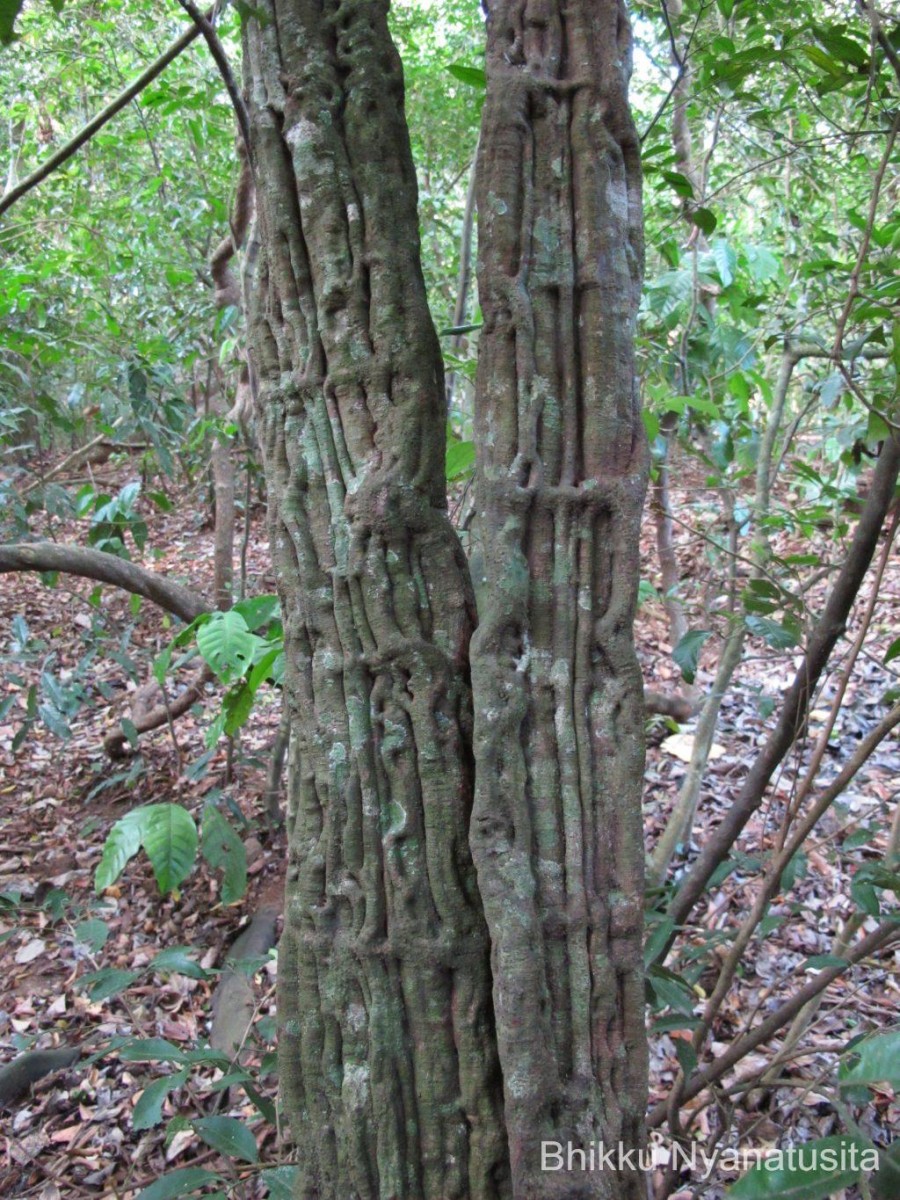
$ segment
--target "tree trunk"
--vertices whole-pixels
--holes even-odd
[[[486,234],[481,271],[486,323],[480,386],[480,502],[491,530],[491,592],[476,654],[477,746],[468,660],[475,608],[464,556],[446,515],[443,370],[420,273],[415,180],[404,119],[401,65],[387,33],[385,5],[373,0],[263,0],[249,9],[243,38],[261,247],[250,316],[274,553],[284,614],[291,735],[288,820],[290,857],[279,991],[281,1078],[286,1114],[299,1151],[298,1200],[464,1200],[596,1196],[644,1200],[639,1173],[542,1171],[540,1140],[639,1145],[645,1104],[640,793],[644,699],[630,634],[636,600],[638,527],[647,463],[635,398],[632,338],[641,267],[638,150],[625,99],[630,37],[622,5],[610,0],[490,5],[489,83],[479,189]]]
[[[290,859],[279,994],[282,1091],[300,1166],[298,1196],[308,1200],[489,1198],[509,1196],[508,1160],[492,1013],[488,942],[468,840],[473,784],[468,646],[475,610],[464,558],[447,516],[444,479],[445,394],[440,352],[426,303],[419,258],[416,184],[403,112],[402,70],[387,30],[385,5],[354,0],[262,0],[245,24],[245,56],[261,246],[251,314],[251,337],[260,386],[258,418],[268,481],[272,543],[284,615],[287,661],[285,685],[292,723],[289,812]]]
[[[647,1187],[639,1172],[542,1171],[542,1142],[640,1146],[647,1093],[642,963],[643,855],[641,808],[644,704],[632,633],[639,574],[638,539],[648,462],[635,385],[633,338],[643,260],[639,148],[627,101],[632,35],[620,0],[489,0],[487,83],[479,165],[479,284],[484,317],[476,397],[477,495],[484,539],[487,588],[472,648],[476,771],[473,847],[491,940],[495,1006],[515,1196],[644,1198]]]

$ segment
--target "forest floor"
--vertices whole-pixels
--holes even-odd
[[[261,1165],[288,1161],[273,1128],[242,1089],[221,1087],[222,1070],[200,1062],[185,1085],[160,1101],[162,1117],[184,1121],[135,1130],[134,1109],[147,1086],[174,1068],[99,1051],[113,1038],[162,1038],[187,1051],[208,1037],[211,997],[229,945],[259,909],[282,901],[284,834],[268,820],[263,800],[269,753],[279,722],[277,695],[263,695],[229,762],[224,742],[208,752],[203,740],[222,693],[217,686],[174,727],[140,737],[140,752],[119,763],[105,757],[102,737],[127,710],[129,695],[150,676],[150,664],[173,634],[157,609],[105,587],[97,597],[91,582],[63,579],[46,588],[37,576],[0,574],[0,700],[14,692],[17,699],[0,724],[0,1066],[31,1047],[78,1046],[86,1057],[40,1082],[1,1118],[0,1195],[12,1198],[131,1200],[166,1171],[191,1166],[225,1171],[236,1196],[264,1195],[255,1166],[231,1166],[189,1121],[223,1113],[243,1118],[252,1128]],[[750,944],[738,980],[715,1023],[712,1056],[768,1012],[809,971],[809,957],[830,953],[836,928],[854,909],[850,888],[854,869],[883,855],[897,797],[900,745],[896,736],[885,740],[855,779],[800,867],[791,893],[775,897],[764,936]],[[851,971],[828,991],[784,1085],[756,1103],[696,1105],[695,1137],[709,1137],[724,1119],[742,1146],[758,1148],[829,1135],[840,1127],[835,1058],[853,1036],[885,1027],[900,1011],[900,955],[890,952]],[[195,816],[213,798],[245,838],[249,868],[248,892],[238,904],[221,903],[221,877],[201,859],[175,897],[160,898],[146,857],[133,858],[116,884],[97,897],[93,879],[110,826],[134,806],[165,802],[183,803]],[[725,700],[688,858],[728,806],[772,723],[771,710],[790,682],[801,652],[752,642]],[[882,656],[900,628],[900,561],[890,559],[872,622],[873,637],[856,665],[828,750],[822,779],[827,784],[880,715],[883,695],[898,679]],[[722,537],[719,499],[693,470],[684,470],[675,493],[676,512],[687,515],[676,538],[691,628],[706,628],[723,576],[723,561],[709,539]],[[142,563],[211,595],[212,535],[203,493],[197,488],[180,492],[168,514],[144,505],[150,538]],[[752,860],[775,843],[778,807],[795,784],[811,743],[808,738],[778,777],[771,799],[748,825],[740,841],[741,868],[708,892],[694,922],[707,933],[731,928],[750,902],[757,877]],[[658,717],[651,722],[645,797],[648,844],[659,834],[685,772],[694,723],[678,728]],[[18,746],[28,687],[46,674],[70,682],[95,646],[99,621],[105,631],[105,647],[88,660],[84,703],[67,719],[71,734],[64,741],[39,719]],[[637,641],[647,687],[672,694],[681,688],[662,604],[650,598],[638,611]],[[260,1100],[273,1099],[274,962],[256,973],[256,1036],[249,1039],[240,1061],[258,1073]],[[669,1020],[651,1039],[652,1100],[667,1097],[678,1071],[679,1030]],[[855,1112],[861,1126],[880,1145],[900,1130],[900,1100],[886,1087]],[[253,510],[247,557],[249,595],[274,591],[264,517],[260,506]],[[204,969],[202,979],[151,968],[158,949],[187,946]],[[104,999],[91,995],[84,977],[109,968],[139,973],[132,985]],[[699,690],[709,689],[725,627],[721,621],[700,655]],[[718,1200],[730,1178],[718,1172],[678,1194]],[[841,562],[842,544],[824,529],[812,548],[824,567]],[[643,543],[645,580],[657,582],[653,522],[647,514]],[[809,737],[820,728],[837,684],[832,675],[815,701]],[[97,481],[113,491],[134,475],[129,463],[99,469]],[[55,540],[84,543],[84,524],[55,521]],[[828,584],[826,574],[805,596],[810,614],[820,610]],[[741,1074],[768,1064],[772,1047],[765,1047],[739,1068]],[[714,979],[710,964],[694,982],[698,1005]],[[775,546],[780,555],[811,551],[781,537]],[[99,919],[109,931],[103,944],[86,921]]]

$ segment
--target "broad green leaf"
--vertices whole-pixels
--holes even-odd
[[[207,1144],[227,1157],[248,1162],[258,1162],[258,1149],[252,1133],[242,1122],[234,1118],[225,1116],[214,1116],[193,1121],[193,1128]]]
[[[261,1173],[261,1180],[268,1189],[269,1200],[293,1200],[299,1167],[291,1165],[265,1169]]]
[[[771,1164],[760,1163],[728,1189],[726,1196],[731,1200],[825,1200],[858,1181],[861,1173],[860,1167],[871,1156],[878,1157],[868,1141],[848,1135],[837,1135],[792,1148],[795,1162],[791,1163],[791,1152],[782,1151],[782,1161],[787,1165],[781,1170],[770,1169]]]
[[[800,632],[795,623],[788,621],[781,623],[766,617],[755,615],[748,615],[745,620],[746,625],[751,634],[763,638],[767,644],[776,649],[790,649],[798,644]]]
[[[864,46],[841,33],[827,29],[816,30],[817,39],[830,55],[842,62],[857,67],[865,68],[868,64],[868,54]]]
[[[841,1072],[841,1086],[846,1087],[862,1084],[887,1083],[896,1090],[900,1090],[900,1029],[896,1029],[874,1035],[853,1046],[853,1054],[859,1058],[854,1064]]]
[[[208,977],[208,973],[191,955],[188,947],[168,947],[155,956],[150,965],[151,969],[156,972],[173,973],[180,974],[193,979],[203,979]]]
[[[697,630],[691,630],[684,635],[674,649],[672,655],[673,659],[680,668],[685,681],[690,684],[694,682],[700,654],[703,645],[711,635],[711,631]]]
[[[149,806],[142,810],[145,815],[142,827],[142,843],[150,861],[161,893],[169,894],[187,877],[196,858],[198,839],[195,823],[189,813],[179,805],[169,803]]]
[[[667,1007],[689,1016],[693,1016],[693,1009],[697,999],[689,984],[678,975],[667,968],[656,965],[650,967],[647,977],[647,984],[656,1000],[654,1008]]]
[[[238,685],[230,690],[223,699],[223,707],[225,716],[224,731],[228,736],[233,736],[246,722],[253,708],[254,700],[254,692],[247,681],[242,680]],[[277,653],[273,656],[272,661],[277,657]]]
[[[212,868],[223,869],[222,902],[230,905],[241,899],[245,893],[247,884],[246,851],[242,841],[232,826],[215,805],[208,803],[204,809],[201,824],[201,852]]]
[[[810,61],[836,79],[843,80],[845,76],[844,68],[832,57],[819,47],[815,46],[805,46],[802,51]]]
[[[900,1141],[894,1141],[891,1145],[881,1151],[879,1169],[872,1179],[871,1184],[873,1200],[896,1200],[900,1193]]]
[[[139,972],[113,968],[109,968],[90,973],[82,977],[81,983],[87,985],[88,994],[91,1000],[97,1002],[114,996],[128,987],[139,977]]]
[[[141,809],[136,809],[126,815],[114,824],[105,841],[100,863],[95,873],[95,890],[99,893],[112,885],[118,878],[127,863],[140,849],[142,840]]]
[[[75,927],[74,932],[77,940],[90,948],[93,953],[99,952],[105,944],[109,935],[109,927],[105,922],[97,918],[92,918],[79,922]]]
[[[646,939],[644,949],[644,960],[645,966],[650,966],[656,959],[674,931],[675,927],[674,921],[668,916],[656,922]]]
[[[727,288],[733,283],[737,266],[737,259],[734,251],[724,238],[716,238],[712,246],[713,256],[722,285]]]
[[[900,638],[898,638],[893,642],[892,642],[885,654],[884,659],[885,664],[889,663],[900,656]]]
[[[461,82],[483,91],[486,87],[486,75],[483,68],[473,67],[460,63],[452,63],[447,69],[452,76]]]
[[[197,642],[200,652],[212,670],[227,684],[242,675],[252,661],[256,640],[250,631],[243,616],[234,610],[214,613],[210,620],[197,629]]]
[[[469,476],[474,468],[475,460],[475,445],[473,441],[458,441],[450,444],[447,449],[446,456],[446,476],[448,481],[454,481]]]
[[[676,192],[681,197],[689,200],[693,199],[694,193],[692,183],[683,173],[666,170],[661,170],[660,175]]]
[[[241,601],[235,604],[232,611],[239,613],[244,619],[249,630],[253,633],[279,615],[280,605],[278,596],[274,594],[265,594]]]
[[[153,1038],[139,1039],[129,1038],[114,1048],[122,1061],[135,1062],[169,1062],[182,1063],[187,1060],[185,1053],[173,1043],[163,1038]]]
[[[191,1195],[205,1186],[224,1183],[222,1177],[216,1173],[202,1168],[188,1167],[176,1170],[159,1178],[138,1194],[136,1200],[178,1200]]]
[[[275,678],[274,668],[279,658],[283,653],[283,644],[275,644],[272,649],[255,663],[247,678],[247,686],[252,696],[254,696],[263,682],[270,677]]]
[[[690,221],[696,226],[707,236],[711,235],[716,229],[718,222],[716,215],[709,208],[699,207],[690,212]]]
[[[134,1130],[141,1131],[154,1127],[163,1120],[162,1109],[165,1101],[171,1092],[185,1083],[190,1070],[185,1067],[177,1072],[155,1080],[146,1086],[135,1106],[132,1121]]]

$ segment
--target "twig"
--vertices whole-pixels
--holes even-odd
[[[193,21],[198,31],[202,33],[214,61],[220,72],[233,107],[242,138],[250,159],[251,144],[249,115],[231,69],[226,53],[217,33],[208,16],[203,14],[191,0],[178,0],[180,5]]]
[[[124,90],[46,161],[0,199],[0,215],[67,161],[107,123],[124,108],[142,91],[199,36],[201,30],[195,26],[185,31],[169,48]]]

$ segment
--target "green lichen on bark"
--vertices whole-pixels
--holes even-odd
[[[471,653],[475,706],[476,795],[471,838],[492,943],[495,1007],[515,1196],[638,1198],[646,1185],[635,1175],[541,1173],[540,1141],[640,1145],[646,1095],[646,1058],[641,957],[643,891],[640,795],[644,751],[642,685],[631,638],[638,578],[638,530],[648,462],[635,391],[633,337],[642,266],[639,150],[627,102],[631,41],[624,5],[616,0],[488,0],[487,97],[479,162],[479,283],[484,318],[476,402],[477,486],[488,579]]]
[[[289,827],[290,860],[279,990],[281,1082],[301,1170],[297,1196],[305,1200],[498,1198],[509,1195],[508,1162],[493,1022],[487,936],[467,838],[473,786],[468,648],[474,609],[464,558],[447,517],[444,483],[443,365],[425,299],[419,259],[415,180],[404,119],[402,72],[386,26],[386,5],[365,0],[261,0],[245,25],[245,63],[262,246],[251,317],[271,515],[271,533],[284,617],[287,657],[286,690],[292,724]]]

